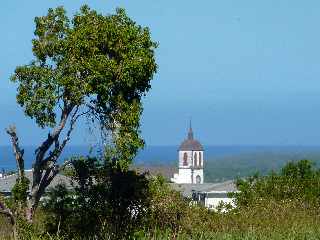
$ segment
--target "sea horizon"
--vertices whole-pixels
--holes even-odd
[[[204,159],[207,161],[213,161],[216,159],[228,158],[232,157],[236,160],[244,157],[245,156],[251,157],[257,155],[271,154],[274,155],[284,156],[289,159],[303,158],[305,156],[307,157],[311,154],[318,156],[320,156],[320,145],[204,145]],[[149,166],[156,165],[161,165],[175,166],[177,163],[179,145],[147,145],[139,151],[132,164]],[[62,162],[67,159],[74,156],[97,156],[98,152],[97,148],[92,148],[92,146],[86,145],[68,145],[64,150],[60,158],[59,162]],[[0,145],[0,170],[3,169],[6,171],[14,170],[16,167],[15,159],[13,153],[12,147],[9,145]],[[28,146],[22,146],[25,150],[25,164],[27,170],[31,168],[35,150],[37,146],[30,145]]]

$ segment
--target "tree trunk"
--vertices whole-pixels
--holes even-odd
[[[75,122],[77,118],[76,116],[77,110],[73,113],[71,118],[69,130],[67,132],[65,138],[60,145],[59,141],[59,137],[62,131],[65,127],[67,123],[68,118],[72,111],[73,107],[66,106],[62,112],[60,121],[56,128],[54,128],[53,132],[48,134],[47,139],[37,148],[35,161],[33,165],[33,176],[30,197],[27,201],[27,208],[25,212],[25,216],[28,221],[32,222],[33,217],[36,210],[38,206],[39,202],[47,187],[52,181],[59,171],[59,167],[56,163],[70,137],[70,135],[74,127]],[[10,126],[7,130],[7,132],[10,136],[15,157],[17,163],[18,173],[18,178],[23,178],[25,175],[24,170],[24,150],[20,148],[19,144],[19,140],[14,126]],[[49,150],[53,145],[53,150],[49,152]]]

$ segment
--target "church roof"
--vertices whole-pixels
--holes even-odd
[[[238,191],[236,185],[233,180],[228,180],[228,181],[217,183],[213,183],[193,184],[183,184],[171,183],[170,186],[175,190],[181,192],[184,197],[192,197],[192,193],[193,191],[197,192],[210,193],[219,193],[217,192],[224,193],[234,192]]]
[[[182,142],[179,148],[179,151],[203,151],[203,148],[199,141],[198,142],[195,138],[194,140],[193,131],[191,126],[191,122],[190,125],[190,126],[187,139]]]
[[[16,175],[18,174],[13,174],[11,175],[10,175],[0,178],[0,193],[10,193],[16,182],[18,176]],[[56,176],[50,184],[48,188],[57,186],[59,184],[64,184],[69,188],[71,188],[71,185],[72,179],[68,177],[61,174],[57,174]],[[33,177],[33,171],[31,170],[25,170],[25,175],[29,180],[30,182],[29,187],[29,191],[31,191],[31,185]],[[74,181],[73,184],[76,184]]]

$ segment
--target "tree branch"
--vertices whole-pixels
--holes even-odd
[[[19,177],[23,177],[24,175],[24,161],[23,157],[24,153],[24,150],[20,148],[19,143],[19,139],[16,132],[16,127],[14,126],[9,126],[6,130],[7,134],[9,134],[10,135],[14,153],[17,164],[18,169]]]
[[[42,163],[44,165],[48,163],[48,162],[52,162],[55,163],[57,159],[58,159],[60,155],[67,143],[70,139],[71,134],[74,129],[75,125],[76,122],[78,118],[86,114],[87,112],[82,113],[77,115],[78,109],[78,107],[77,106],[74,112],[71,117],[70,121],[70,125],[65,137],[65,138],[60,145],[59,140],[60,139],[56,139],[55,141],[55,145],[54,150],[50,152],[48,157],[43,160]]]
[[[33,203],[32,210],[36,209],[40,199],[45,190],[45,189],[59,172],[60,168],[56,163],[56,162],[67,143],[70,139],[70,136],[75,126],[76,120],[82,115],[77,115],[79,107],[77,106],[72,114],[70,121],[70,125],[65,137],[65,138],[61,144],[59,142],[59,136],[61,132],[58,134],[56,138],[52,141],[50,147],[54,142],[54,149],[50,152],[48,157],[44,159],[38,160],[37,171],[34,167],[33,177],[37,177],[36,181],[33,181],[32,194],[33,199]],[[65,122],[61,131],[65,126],[66,122]],[[43,151],[42,149],[38,151]],[[70,111],[68,115],[69,117]],[[45,171],[43,175],[44,169]]]
[[[43,160],[43,164],[48,164],[50,161],[53,165],[46,169],[45,173],[42,178],[40,184],[39,188],[45,187],[49,185],[53,179],[58,173],[60,169],[57,165],[55,165],[56,162],[64,148],[67,143],[70,139],[71,134],[75,126],[75,124],[77,120],[81,115],[77,115],[78,110],[78,106],[75,111],[72,115],[70,122],[70,126],[63,141],[61,145],[56,144],[55,149],[51,152],[47,158]]]
[[[42,160],[45,153],[58,138],[65,125],[67,122],[67,120],[73,108],[74,107],[68,106],[65,104],[64,108],[62,111],[61,118],[59,123],[52,133],[49,133],[47,138],[36,150],[36,155],[37,153],[36,160],[36,161],[40,161]]]
[[[53,143],[55,143],[55,147],[59,145],[59,136],[66,124],[69,116],[73,108],[73,106],[69,105],[66,103],[64,103],[64,108],[61,115],[60,121],[56,128],[54,129],[52,133],[49,133],[47,138],[36,151],[36,159],[35,163],[33,167],[33,182],[32,189],[34,190],[38,189],[38,185],[40,184],[42,176],[43,170],[44,165],[47,163],[47,160],[44,161],[44,157],[47,151],[49,150]],[[53,154],[48,154],[51,155]]]

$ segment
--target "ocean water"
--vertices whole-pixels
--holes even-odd
[[[282,157],[286,160],[304,158],[320,158],[320,146],[204,146],[205,151],[204,156],[205,161],[210,162],[221,161],[224,159],[232,159],[233,162],[244,158],[244,156],[248,159],[258,158],[262,156],[277,156],[277,159]],[[146,146],[144,149],[140,150],[134,161],[135,164],[149,166],[157,165],[166,166],[174,166],[177,164],[178,152],[178,146]],[[0,146],[0,169],[10,170],[14,170],[16,167],[15,159],[12,150],[11,146]],[[73,156],[88,155],[94,155],[89,147],[85,146],[70,146],[65,148],[64,152],[60,158],[60,162]],[[34,156],[35,147],[32,146],[24,147],[25,151],[25,165],[27,169],[32,167],[32,163]],[[319,159],[311,159],[315,161]]]
[[[15,159],[12,148],[11,146],[0,146],[0,168],[1,172],[3,170],[8,171],[16,169],[16,164]],[[59,160],[61,162],[73,156],[85,156],[90,154],[90,149],[89,147],[81,146],[69,146],[71,147],[66,147],[61,156]],[[26,169],[30,169],[32,167],[32,163],[34,159],[36,147],[34,146],[26,146],[28,147],[23,147],[24,151],[25,167]]]

